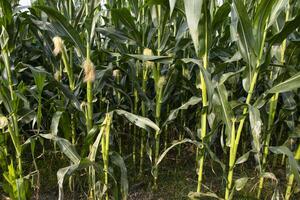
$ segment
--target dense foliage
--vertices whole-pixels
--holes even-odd
[[[300,184],[300,142],[300,89],[300,1],[295,0],[127,0],[35,0],[29,8],[20,7],[18,0],[0,0],[1,51],[0,66],[0,193],[12,199],[28,199],[41,197],[40,182],[47,181],[49,175],[40,173],[54,159],[61,168],[57,171],[58,199],[64,199],[64,193],[81,193],[84,199],[127,199],[130,187],[128,174],[134,174],[129,180],[139,180],[148,175],[152,176],[152,190],[160,188],[160,168],[167,157],[174,153],[177,157],[187,154],[187,146],[194,156],[194,161],[189,170],[194,171],[196,184],[186,196],[192,199],[238,199],[239,192],[251,189],[250,196],[260,199],[296,199]],[[206,186],[211,177],[205,176],[207,170],[212,170],[215,176],[221,176],[220,191],[215,191]],[[241,176],[235,172],[246,164],[249,176]],[[266,182],[272,182],[272,195],[264,194]],[[277,168],[284,169],[284,176],[276,173]]]

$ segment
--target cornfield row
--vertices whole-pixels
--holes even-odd
[[[150,186],[153,193],[161,188],[160,174],[162,165],[172,170],[182,164],[182,159],[193,159],[187,170],[194,172],[193,181],[194,185],[184,197],[192,199],[242,199],[241,194],[246,193],[253,199],[297,199],[300,185],[300,142],[300,89],[300,0],[136,0],[35,0],[30,7],[21,7],[18,0],[0,0],[1,49],[0,66],[0,190],[1,198],[18,199],[43,199],[42,184],[57,174],[58,193],[56,197],[60,200],[70,194],[76,194],[71,199],[130,199],[131,185],[152,175]],[[53,161],[59,167],[58,171],[47,174],[45,170]],[[211,187],[210,180],[219,177],[218,190]],[[171,166],[165,162],[174,156]]]

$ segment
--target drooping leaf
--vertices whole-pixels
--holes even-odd
[[[240,178],[236,180],[235,181],[235,189],[238,191],[242,190],[245,186],[249,179],[248,177],[244,177]]]
[[[220,85],[222,85],[225,81],[231,77],[236,75],[244,71],[245,69],[245,67],[243,67],[239,70],[234,72],[230,72],[223,74],[222,75],[218,83]]]
[[[132,54],[128,54],[128,56],[141,60],[145,62],[146,61],[151,61],[160,63],[171,64],[173,61],[172,57],[168,56],[150,56],[144,55]]]
[[[63,113],[62,111],[59,111],[55,112],[52,118],[50,129],[52,135],[53,134],[55,136],[57,136],[58,131],[58,127],[60,119],[60,118]]]
[[[44,89],[46,77],[48,74],[44,69],[40,68],[36,68],[30,67],[31,71],[33,76],[39,93],[42,93],[43,87]]]
[[[191,106],[193,106],[197,104],[201,101],[201,98],[193,96],[194,97],[192,97],[186,102],[178,108],[175,109],[171,111],[166,121],[165,121],[163,126],[167,125],[168,124],[176,118],[178,114],[181,110],[185,110],[189,108]]]
[[[188,196],[189,198],[189,199],[193,200],[197,200],[202,198],[204,197],[215,198],[213,199],[223,200],[223,198],[219,197],[216,193],[210,192],[189,192]]]
[[[156,167],[161,163],[163,159],[169,151],[173,149],[176,146],[186,143],[190,143],[195,145],[200,148],[201,147],[202,147],[204,146],[200,143],[194,140],[188,139],[183,139],[185,140],[178,141],[174,141],[170,147],[169,147],[162,153],[161,154],[158,159],[156,163],[155,164]]]
[[[237,42],[239,49],[240,52],[245,61],[247,62],[250,68],[250,77],[252,77],[252,69],[255,68],[256,56],[259,53],[255,51],[255,43],[254,36],[252,30],[252,25],[248,15],[247,10],[243,4],[243,2],[238,0],[234,0],[232,5],[231,16],[231,34],[232,40]]]
[[[128,182],[127,173],[127,169],[124,161],[122,157],[116,152],[112,152],[110,155],[110,158],[113,164],[119,167],[121,172],[121,178],[120,183],[121,185],[122,199],[127,199],[129,186]]]
[[[275,44],[279,44],[284,40],[295,30],[300,27],[300,22],[299,24],[300,18],[300,12],[298,12],[298,14],[292,19],[286,22],[283,28],[282,28],[280,32],[274,35],[270,38],[267,40],[271,45]]]
[[[153,122],[149,119],[144,117],[133,114],[124,110],[121,110],[117,109],[119,110],[114,110],[115,113],[119,115],[123,116],[127,119],[132,123],[136,125],[141,128],[145,129],[149,131],[149,128],[151,128],[155,130],[156,131],[160,131],[160,128]]]
[[[253,24],[254,31],[254,35],[256,42],[256,52],[259,52],[261,47],[261,43],[263,42],[263,37],[268,21],[268,19],[272,11],[273,6],[275,2],[278,2],[278,0],[268,1],[270,0],[261,0],[258,5],[257,8],[256,15],[255,13]]]
[[[120,21],[126,28],[128,31],[136,41],[140,43],[141,41],[140,34],[136,27],[135,20],[128,9],[126,8],[119,8],[117,9],[112,9],[111,12],[112,20],[114,20],[116,24]]]
[[[201,15],[202,9],[203,0],[184,0],[185,12],[189,29],[194,45],[196,52],[200,51],[199,50],[199,31],[198,27]]]
[[[244,154],[236,160],[235,165],[241,164],[247,161],[249,157],[251,151],[248,151],[248,152]]]
[[[226,3],[223,3],[221,7],[219,7],[215,14],[213,18],[212,25],[212,30],[216,30],[218,27],[219,26],[223,23],[224,23],[224,19],[228,16],[231,10],[230,5],[228,2],[224,2]]]
[[[172,16],[173,11],[177,0],[169,0],[170,10],[170,16]]]
[[[63,138],[58,137],[52,134],[39,134],[39,136],[40,136],[47,139],[55,141],[59,146],[60,147],[60,151],[64,154],[75,164],[79,164],[81,158],[78,153],[77,153],[75,149],[69,141]]]
[[[254,150],[257,154],[260,151],[261,145],[260,139],[261,137],[262,121],[260,117],[260,113],[258,109],[250,105],[249,106],[249,116],[251,128],[252,138],[253,136],[253,142]]]
[[[64,194],[63,189],[63,185],[64,181],[67,177],[71,175],[76,171],[78,171],[86,168],[95,164],[87,159],[84,159],[79,162],[75,164],[73,164],[67,167],[62,168],[57,171],[57,177],[59,189],[59,195],[58,200],[63,200]]]
[[[271,11],[271,13],[269,17],[269,21],[267,27],[268,27],[272,26],[277,19],[279,15],[286,7],[288,3],[288,1],[286,0],[276,0],[274,3],[274,5]]]
[[[296,89],[300,87],[300,73],[298,73],[296,74],[290,78],[283,82],[276,85],[269,90],[268,93],[278,93],[290,91]]]
[[[271,146],[269,147],[270,151],[271,151],[276,154],[282,154],[287,156],[288,158],[291,171],[293,173],[296,180],[299,185],[300,183],[300,177],[298,164],[294,157],[293,153],[285,146]]]
[[[200,69],[201,73],[202,72],[206,86],[207,91],[208,101],[212,101],[211,100],[213,96],[213,92],[214,88],[211,80],[211,75],[208,71],[208,70],[203,67],[203,63],[199,60],[198,59],[186,58],[182,58],[184,59],[180,59],[185,63],[192,63],[197,64]]]
[[[230,144],[231,133],[232,127],[232,121],[231,121],[234,115],[233,114],[232,109],[228,101],[228,97],[226,87],[222,84],[223,85],[219,85],[216,87],[217,89],[218,98],[219,102],[218,102],[221,108],[222,114],[222,119],[226,126],[226,145],[229,146]]]
[[[77,46],[81,52],[82,55],[85,55],[86,52],[82,41],[80,35],[79,35],[77,30],[71,25],[69,23],[67,19],[59,12],[51,7],[45,6],[34,6],[34,8],[38,9],[44,12],[51,18],[54,20],[55,20],[56,24],[54,25],[57,25],[59,30],[63,30],[63,33],[70,41],[71,42]]]

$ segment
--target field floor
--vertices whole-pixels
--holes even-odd
[[[183,200],[188,199],[189,194],[192,195],[191,192],[196,190],[197,184],[197,179],[194,158],[194,152],[186,153],[190,151],[187,146],[186,149],[182,149],[182,154],[176,158],[176,149],[172,150],[161,164],[159,174],[158,189],[155,191],[152,190],[152,177],[150,172],[151,168],[146,166],[145,169],[145,175],[141,178],[132,179],[132,177],[138,177],[132,172],[136,171],[129,167],[128,168],[129,188],[129,200]],[[58,195],[58,189],[56,176],[56,172],[58,169],[68,165],[64,158],[60,156],[50,156],[51,158],[49,163],[45,166],[44,159],[49,161],[49,158],[40,158],[37,163],[40,162],[41,184],[38,197],[33,197],[32,199],[50,200],[57,199]],[[204,175],[204,192],[213,192],[222,197],[224,194],[224,187],[225,183],[222,177],[222,171],[219,165],[208,160],[206,163]],[[234,199],[247,200],[255,200],[255,187],[258,180],[255,174],[250,174],[254,171],[253,167],[256,166],[250,160],[240,167],[239,167],[235,174],[235,178],[240,177],[249,177],[250,179],[244,189],[235,194]],[[64,190],[65,199],[69,200],[73,199],[77,200],[86,199],[86,194],[79,192],[80,188],[84,188],[88,184],[80,180],[80,185],[77,186],[78,192],[70,192],[68,185],[68,181],[65,181]],[[264,199],[271,200],[274,188],[275,188],[275,182],[269,179],[265,181],[264,192]],[[272,170],[276,175],[280,182],[279,189],[285,182],[284,177],[285,173],[283,165],[282,167]],[[125,161],[128,166],[132,166],[130,157]],[[299,193],[292,199],[295,200],[300,199]],[[81,177],[80,172],[75,176],[79,178]],[[207,197],[203,197],[200,199],[214,199]]]

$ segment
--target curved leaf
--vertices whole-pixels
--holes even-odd
[[[149,131],[149,128],[151,128],[155,130],[156,131],[160,131],[160,128],[153,122],[149,119],[144,117],[133,114],[124,110],[116,110],[112,111],[119,115],[123,116],[129,120],[131,122],[141,128],[145,129]]]
[[[71,42],[77,46],[81,52],[82,55],[85,55],[85,49],[83,45],[83,43],[77,30],[71,26],[65,17],[59,12],[51,7],[45,6],[34,6],[33,8],[39,9],[40,10],[46,13],[49,17],[53,19],[56,23],[54,27],[58,26],[58,30],[63,30],[63,34],[69,38]]]

